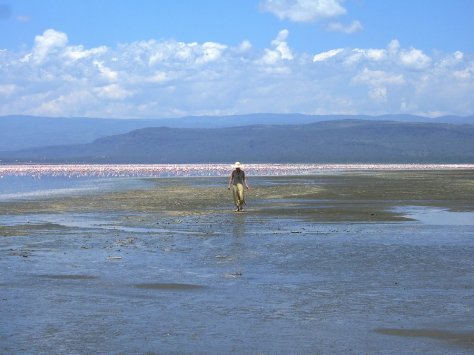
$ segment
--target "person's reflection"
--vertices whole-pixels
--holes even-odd
[[[245,234],[245,227],[246,221],[245,215],[237,214],[238,215],[234,215],[233,222],[233,236],[236,237],[243,237]]]
[[[233,237],[230,242],[229,248],[229,252],[231,256],[232,260],[232,271],[226,277],[233,278],[240,278],[243,274],[243,269],[247,259],[249,250],[246,246],[247,242],[247,238],[244,238],[246,231],[246,217],[242,214],[237,214],[233,216],[232,223],[232,231]]]

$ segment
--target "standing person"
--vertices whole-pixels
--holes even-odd
[[[246,180],[245,173],[241,168],[242,167],[240,162],[236,162],[233,166],[235,168],[232,172],[229,178],[228,189],[230,190],[232,184],[234,202],[237,208],[235,212],[243,212],[243,205],[245,204],[244,189],[244,184],[248,191],[249,187]]]

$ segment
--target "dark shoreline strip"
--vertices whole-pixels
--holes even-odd
[[[375,329],[376,333],[387,335],[407,337],[417,337],[428,338],[437,340],[441,340],[453,343],[471,348],[474,348],[474,332],[467,332],[457,333],[448,331],[432,329],[412,329],[390,328],[379,328]]]

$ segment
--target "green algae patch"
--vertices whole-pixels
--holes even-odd
[[[67,228],[59,224],[51,223],[28,223],[26,224],[19,224],[8,226],[0,226],[0,236],[6,237],[15,236],[23,236],[43,231],[47,231],[54,230],[63,229]]]

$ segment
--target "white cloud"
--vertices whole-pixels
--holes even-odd
[[[165,72],[157,72],[153,74],[148,78],[147,77],[147,81],[151,83],[164,83],[170,80],[169,75]]]
[[[466,67],[461,70],[457,70],[453,72],[453,76],[457,79],[463,81],[468,81],[473,79],[474,77],[474,62],[473,62],[469,65],[471,66]]]
[[[35,44],[31,56],[34,62],[40,64],[51,54],[53,54],[66,46],[68,42],[68,38],[66,34],[61,32],[56,31],[52,29],[48,29],[41,35],[35,37]]]
[[[460,61],[464,59],[464,53],[460,51],[456,51],[453,55],[453,56],[456,61]]]
[[[368,93],[369,98],[376,102],[380,103],[384,103],[388,101],[389,87],[398,86],[405,84],[405,80],[401,74],[396,74],[390,73],[380,70],[372,70],[365,68],[363,71],[354,76],[351,83],[358,84],[364,84],[370,87]]]
[[[385,59],[386,55],[386,51],[383,49],[368,49],[364,50],[358,50],[362,53],[369,59],[376,61],[379,61]]]
[[[357,48],[352,50],[345,60],[345,64],[352,65],[360,62],[369,61],[382,61],[387,59],[387,51],[383,49],[372,49],[374,48],[367,49],[363,49]]]
[[[327,30],[336,32],[340,32],[348,34],[350,34],[364,30],[362,24],[358,21],[353,21],[352,23],[348,25],[344,25],[338,22],[334,23],[330,23],[327,27]]]
[[[99,103],[98,101],[89,90],[77,89],[63,94],[59,92],[55,93],[51,92],[47,92],[37,95],[32,95],[30,98],[33,104],[27,108],[24,113],[29,115],[52,116],[75,116],[76,114],[77,107],[81,107],[84,113],[86,112],[90,105]]]
[[[276,39],[272,41],[272,43],[275,47],[276,51],[280,54],[281,59],[288,60],[293,60],[293,55],[286,41],[289,33],[287,29],[280,31]]]
[[[464,53],[460,51],[456,51],[450,55],[445,56],[440,60],[436,63],[435,61],[435,63],[438,68],[453,68],[455,67],[464,61]]]
[[[342,15],[346,13],[345,8],[341,5],[342,1],[340,0],[265,0],[261,2],[261,8],[265,11],[269,12],[281,19],[288,19],[295,22],[312,22],[321,19],[334,17]]]
[[[64,49],[64,57],[73,61],[76,61],[82,59],[105,54],[108,50],[107,46],[102,46],[97,48],[93,48],[89,50],[83,49],[85,48],[81,45],[82,46],[70,46]]]
[[[293,55],[286,41],[289,33],[285,28],[284,30],[280,31],[277,37],[272,41],[272,45],[274,46],[275,50],[265,49],[265,55],[261,58],[260,62],[265,64],[272,65],[276,64],[283,60],[287,60],[290,61],[294,59]]]
[[[173,41],[163,42],[158,42],[154,40],[144,41],[127,44],[122,45],[122,51],[133,57],[134,61],[139,62],[143,62],[142,58],[148,58],[147,62],[150,65],[158,65],[161,63],[165,63],[170,60],[185,61],[189,61],[193,59],[195,55],[195,51],[198,46],[198,44],[194,42],[190,43],[177,42]]]
[[[246,40],[243,40],[237,49],[238,54],[239,53],[243,53],[247,52],[252,49],[252,45],[250,41]]]
[[[95,60],[96,61],[93,61],[94,66],[97,68],[103,78],[108,80],[110,81],[114,81],[118,79],[118,73],[112,70],[104,65],[103,62]]]
[[[421,71],[429,68],[432,62],[432,58],[431,58],[420,50],[415,48],[406,49],[402,49],[398,40],[392,40],[385,49],[370,48],[366,49],[357,48],[352,50],[347,56],[345,60],[346,64],[351,65],[360,63],[371,62],[378,62],[402,67],[409,70],[419,70]],[[438,65],[445,65],[449,62],[454,63],[458,62],[463,59],[463,54],[460,52],[455,52],[454,54],[444,58]]]
[[[112,84],[103,87],[99,87],[94,89],[94,92],[101,98],[113,100],[122,100],[129,97],[133,95],[131,91],[123,89],[123,88],[116,84]]]
[[[334,57],[343,51],[342,47],[338,49],[334,49],[314,55],[313,60],[313,62],[322,62]]]
[[[202,44],[195,42],[188,43],[172,41],[165,41],[159,42],[154,40],[129,43],[120,45],[121,56],[127,55],[127,60],[132,60],[136,63],[142,64],[146,63],[150,66],[158,66],[169,62],[170,61],[192,64],[207,64],[219,60],[229,47],[223,44],[214,42],[206,42]],[[249,43],[243,45],[251,45]]]
[[[426,55],[420,50],[412,48],[409,50],[405,50],[400,53],[400,60],[401,64],[408,68],[413,69],[424,69],[428,67],[431,62],[431,58]]]
[[[364,83],[376,87],[382,85],[401,85],[405,83],[405,81],[402,74],[396,74],[390,73],[380,70],[372,70],[365,68],[362,72],[358,73],[353,79],[355,83]]]
[[[0,115],[13,114],[27,114],[65,116],[128,117],[162,117],[209,114],[233,114],[257,112],[279,112],[371,114],[388,113],[445,113],[471,116],[474,111],[474,59],[472,54],[455,51],[451,53],[434,52],[428,54],[417,48],[405,48],[397,39],[380,48],[334,48],[321,53],[311,54],[292,50],[288,30],[281,30],[266,48],[256,48],[247,40],[234,47],[224,43],[210,42],[180,42],[172,40],[153,40],[124,43],[116,46],[91,48],[78,44],[69,44],[67,34],[51,29],[38,36],[29,53],[0,50]]]
[[[398,40],[396,39],[390,41],[387,47],[389,52],[392,54],[394,54],[398,52],[400,48],[400,44]]]
[[[207,42],[202,45],[202,54],[197,58],[196,63],[200,64],[202,63],[206,63],[213,62],[221,58],[222,55],[227,46],[217,43],[211,42]]]

